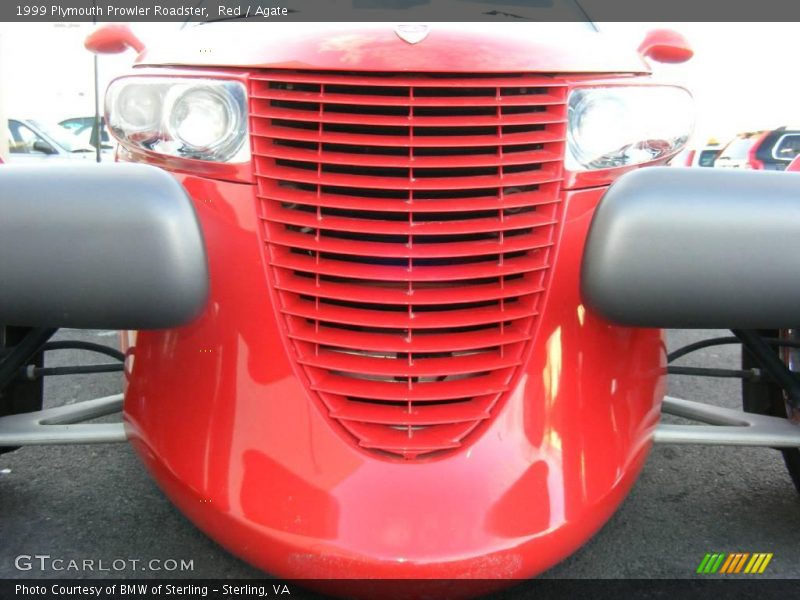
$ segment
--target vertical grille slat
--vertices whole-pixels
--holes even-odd
[[[269,70],[251,74],[250,107],[253,157],[270,282],[278,296],[277,316],[284,322],[293,357],[304,373],[308,388],[331,418],[363,449],[410,461],[461,448],[509,391],[530,341],[548,279],[559,217],[566,116],[566,86],[554,76],[530,74],[361,73]]]

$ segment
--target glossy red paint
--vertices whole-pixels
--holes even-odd
[[[748,151],[747,158],[747,164],[751,169],[760,170],[764,170],[765,167],[763,162],[757,158],[757,151],[764,141],[771,133],[771,131],[765,131],[758,135],[758,136]]]
[[[644,461],[664,390],[664,348],[659,331],[616,328],[584,309],[578,294],[578,275],[585,234],[602,188],[565,194],[560,245],[536,337],[513,389],[485,430],[463,451],[443,457],[406,463],[376,457],[347,441],[310,397],[283,343],[264,269],[254,186],[179,176],[195,202],[209,249],[212,294],[207,310],[196,322],[176,330],[140,332],[129,352],[134,356],[124,410],[132,441],[166,494],[202,529],[233,552],[270,573],[289,578],[365,577],[478,578],[518,578],[536,575],[576,550],[604,523],[625,496]]]
[[[656,29],[648,32],[639,47],[639,53],[644,57],[663,63],[682,63],[688,61],[693,57],[694,53],[687,39],[681,34],[673,30],[667,29]]]
[[[791,172],[800,172],[800,155],[799,155],[790,163],[786,170],[786,171]]]
[[[273,197],[251,182],[252,173],[141,154],[123,155],[122,159],[151,161],[176,173],[194,201],[208,248],[212,292],[206,312],[196,321],[176,330],[142,332],[129,341],[125,417],[131,440],[161,487],[190,519],[229,550],[269,573],[288,578],[416,578],[513,580],[538,574],[576,550],[608,519],[629,490],[647,455],[664,391],[665,350],[660,331],[614,327],[582,307],[578,284],[583,245],[593,211],[605,188],[622,170],[564,174],[560,192],[561,161],[552,161],[554,180],[540,183],[553,193],[552,256],[528,343],[500,401],[458,450],[405,458],[382,454],[359,446],[354,436],[336,423],[313,394],[290,334],[271,260],[264,222],[288,213],[274,204],[266,216],[262,204]],[[434,24],[424,43],[407,44],[387,24],[201,26],[177,36],[172,47],[144,52],[135,72],[245,77],[261,95],[315,92],[316,88],[257,86],[258,73],[339,71],[324,77],[355,77],[363,71],[413,79],[421,74],[449,73],[448,78],[497,73],[544,75],[557,87],[649,81],[647,66],[635,52],[619,53],[590,33],[564,36],[565,29],[550,25]],[[256,184],[296,165],[277,164],[275,152],[288,162],[307,159],[304,146],[262,144],[276,125],[258,114],[251,103],[251,140]],[[309,198],[300,184],[282,188],[292,201]],[[402,234],[410,224],[383,220],[379,226]],[[365,183],[378,188],[400,184],[377,176]],[[424,159],[439,169],[452,168],[435,155]],[[320,147],[334,165],[342,150]],[[563,154],[563,132],[549,141]],[[375,166],[386,159],[374,153],[362,155]],[[299,229],[310,227],[303,214],[293,214]],[[320,185],[314,203],[329,201]],[[428,227],[458,227],[444,219]],[[352,219],[331,223],[364,228]],[[294,135],[318,135],[313,126]],[[337,311],[337,318],[353,318],[353,314]],[[469,127],[463,115],[449,115]],[[397,584],[392,592],[408,597]],[[375,296],[387,301],[388,290]]]
[[[125,162],[135,162],[153,165],[175,173],[192,174],[212,178],[217,180],[248,183],[253,181],[252,168],[251,162],[239,163],[218,163],[156,154],[136,148],[130,148],[119,144],[117,151],[117,160]]]
[[[84,44],[86,49],[94,53],[101,54],[110,54],[121,53],[130,48],[139,53],[143,52],[145,47],[141,40],[134,34],[130,27],[124,24],[114,23],[107,23],[101,25],[90,34],[86,39]]]
[[[311,69],[355,71],[432,72],[459,72],[604,73],[649,73],[650,69],[634,48],[621,48],[585,23],[486,23],[431,23],[429,35],[420,44],[409,44],[394,33],[395,23],[294,23],[288,28],[285,23],[265,22],[258,25],[234,22],[205,25],[189,28],[165,40],[157,47],[147,49],[137,60],[142,65],[177,65],[207,67]]]
[[[297,356],[312,394],[361,446],[412,460],[433,453],[459,451],[479,430],[508,392],[527,348],[547,283],[558,217],[567,87],[549,76],[399,75],[324,74],[270,69],[251,75],[251,129],[264,235],[269,248],[271,285],[276,289],[292,352]],[[289,111],[284,104],[298,100],[323,102],[323,111],[311,102]],[[390,351],[394,359],[379,358]]]

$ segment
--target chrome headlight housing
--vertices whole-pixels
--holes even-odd
[[[121,144],[132,149],[140,149],[163,155],[199,160],[228,163],[248,161],[250,156],[248,141],[246,88],[238,81],[182,77],[178,78],[135,76],[117,79],[109,86],[106,96],[106,117],[109,128]]]
[[[681,87],[641,85],[580,88],[571,91],[568,103],[568,123],[566,169],[577,171],[623,167],[652,161],[678,152],[686,145],[694,126],[694,106],[690,94]]]

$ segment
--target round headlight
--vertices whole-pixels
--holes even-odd
[[[630,108],[622,97],[611,95],[599,96],[581,95],[569,109],[569,146],[573,155],[580,163],[588,165],[612,151],[618,151],[628,144],[631,139],[631,134],[628,130],[630,125]]]
[[[693,109],[691,97],[684,89],[675,86],[617,86],[577,89],[570,94],[569,102],[567,168],[571,170],[604,169],[646,163],[677,153],[686,143],[693,128]]]
[[[121,126],[132,131],[157,130],[159,122],[162,99],[162,90],[156,85],[140,85],[138,86],[128,86],[121,89],[116,100],[116,110]]]
[[[224,95],[213,89],[202,87],[195,87],[183,92],[175,101],[169,116],[169,129],[176,140],[183,144],[182,153],[188,156],[207,153],[226,148],[233,143],[241,143],[241,131],[240,114],[229,96]]]
[[[111,131],[123,146],[132,149],[141,149],[160,155],[206,161],[244,163],[249,160],[247,116],[247,98],[245,86],[239,81],[186,77],[132,76],[116,79],[109,87],[106,98],[107,120]]]

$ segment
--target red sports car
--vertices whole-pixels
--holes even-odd
[[[690,93],[654,79],[646,60],[685,61],[692,53],[678,35],[657,30],[636,50],[621,53],[584,25],[244,25],[232,23],[192,27],[163,47],[146,49],[123,27],[100,28],[86,44],[96,51],[138,50],[135,68],[111,84],[106,95],[106,122],[121,147],[118,166],[40,172],[4,167],[0,176],[0,322],[5,323],[0,363],[1,445],[130,440],[165,493],[196,524],[226,548],[268,572],[284,578],[515,579],[535,576],[576,550],[610,517],[634,483],[653,441],[800,447],[800,434],[777,409],[798,407],[797,381],[777,347],[795,347],[797,279],[784,273],[798,253],[797,175],[648,168],[664,164],[684,147],[693,125]],[[668,358],[659,327],[730,327],[777,392],[764,417],[664,397]],[[55,327],[134,329],[124,336],[125,395],[52,411],[38,411],[39,391],[17,374],[35,369]],[[662,410],[693,418],[709,426],[658,425]],[[124,425],[75,423],[123,407]]]

